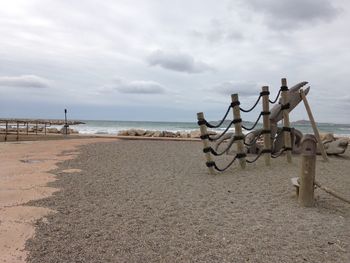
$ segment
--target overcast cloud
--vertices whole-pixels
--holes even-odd
[[[262,15],[267,25],[273,29],[285,30],[294,29],[301,26],[309,26],[318,22],[330,22],[337,17],[341,9],[341,8],[334,5],[335,1],[327,0],[292,0],[294,1],[286,0],[250,0],[243,3],[252,8],[255,12]]]
[[[126,81],[121,79],[117,79],[114,86],[116,90],[122,93],[137,94],[160,94],[165,92],[165,90],[160,84],[153,81]]]
[[[272,97],[278,92],[281,78],[286,77],[290,86],[304,80],[309,82],[311,88],[308,98],[317,121],[349,123],[349,83],[350,68],[346,66],[350,60],[350,36],[347,32],[350,24],[350,2],[343,0],[265,0],[229,0],[217,1],[211,0],[147,1],[125,0],[116,1],[110,0],[100,1],[20,0],[0,1],[0,117],[24,117],[53,118],[62,117],[59,109],[70,108],[71,118],[96,119],[162,120],[193,121],[196,117],[196,112],[204,111],[208,119],[219,119],[230,102],[230,93],[238,93],[245,109],[256,100],[262,85],[269,85]],[[308,118],[301,104],[291,115],[292,120]],[[254,121],[256,116],[247,114],[246,118]],[[336,105],[329,108],[323,105]]]
[[[233,90],[234,91],[241,96],[255,96],[260,93],[261,89],[261,85],[256,84],[258,83],[250,82],[243,82],[231,81],[227,81],[222,83],[221,83],[213,87],[213,91],[215,91],[221,93],[225,95],[231,95]]]
[[[176,53],[164,52],[160,50],[156,50],[149,55],[147,59],[148,63],[152,66],[156,66],[158,65],[166,69],[182,72],[193,73],[200,73],[206,71],[211,70],[211,67],[205,63],[201,61],[197,61],[190,55],[182,53]]]
[[[21,76],[0,76],[0,86],[5,87],[30,88],[48,88],[49,86],[49,81],[43,78],[33,75],[23,75]]]

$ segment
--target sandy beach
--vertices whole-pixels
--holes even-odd
[[[349,45],[350,1],[335,0],[281,1],[180,1],[65,1],[2,1],[0,12],[1,43],[0,106],[0,263],[178,263],[187,262],[210,263],[350,263],[350,107],[349,82],[350,68],[345,66],[350,59]]]
[[[295,190],[290,181],[291,177],[298,176],[300,157],[294,156],[292,164],[287,164],[285,158],[274,159],[270,168],[265,167],[263,159],[249,166],[243,171],[237,166],[220,175],[209,175],[203,161],[202,144],[195,142],[114,140],[106,142],[86,139],[9,144],[1,144],[2,150],[12,154],[2,154],[1,160],[13,161],[12,170],[2,171],[1,178],[17,178],[21,170],[29,176],[29,168],[33,177],[31,181],[40,185],[32,187],[40,192],[26,195],[25,189],[32,186],[16,184],[23,197],[1,204],[1,236],[12,234],[14,242],[2,238],[1,255],[9,255],[1,262],[24,262],[27,255],[27,262],[348,262],[350,239],[350,206],[320,190],[316,189],[316,206],[312,208],[301,208],[296,201]],[[349,151],[342,157],[332,157],[330,163],[325,163],[318,157],[316,178],[323,184],[334,189],[349,199],[350,178],[347,174],[350,168],[350,156]],[[29,154],[20,150],[30,146],[34,151]],[[38,171],[44,174],[42,179],[34,179]],[[0,187],[3,196],[8,187],[4,185]],[[21,249],[27,239],[25,250]],[[38,162],[28,160],[43,160]]]
[[[52,182],[56,180],[55,175],[48,171],[57,168],[56,163],[73,158],[78,154],[76,147],[80,145],[96,142],[94,139],[85,139],[57,140],[56,136],[56,140],[44,141],[33,141],[4,143],[0,143],[0,160],[1,164],[0,179],[0,262],[25,262],[27,251],[23,249],[27,239],[33,236],[34,232],[34,225],[37,220],[42,218],[51,212],[56,213],[52,210],[44,207],[34,207],[25,205],[28,201],[48,197],[60,189],[47,186],[47,182]],[[35,140],[46,139],[44,136],[35,136]],[[108,141],[105,139],[99,139],[99,141]]]

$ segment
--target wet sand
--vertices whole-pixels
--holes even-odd
[[[1,165],[0,174],[0,262],[25,262],[27,251],[24,250],[24,246],[27,239],[33,236],[34,232],[34,223],[39,219],[54,211],[49,208],[41,207],[26,206],[25,203],[31,200],[35,200],[49,196],[60,189],[47,186],[47,183],[52,182],[56,180],[55,175],[48,172],[57,168],[57,163],[74,158],[79,153],[76,147],[97,141],[93,139],[71,140],[45,141],[10,143],[0,143],[0,161]]]
[[[271,168],[265,167],[263,158],[242,171],[237,165],[223,174],[215,176],[209,175],[203,161],[202,145],[196,142],[146,141],[119,141],[111,143],[88,144],[80,148],[80,154],[74,159],[63,161],[53,172],[58,180],[49,183],[49,188],[60,189],[47,198],[29,202],[28,205],[47,208],[56,212],[37,222],[36,236],[27,242],[26,247],[30,252],[28,262],[349,262],[350,230],[350,206],[320,190],[316,190],[316,206],[312,208],[302,208],[298,205],[290,178],[298,176],[300,157],[295,157],[292,164],[287,164],[285,158],[273,159]],[[350,156],[349,151],[342,158],[331,157],[331,163],[325,163],[318,157],[316,178],[321,183],[350,198]]]

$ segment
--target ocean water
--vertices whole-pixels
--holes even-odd
[[[136,129],[167,131],[177,132],[178,131],[190,132],[191,131],[198,130],[199,128],[196,122],[158,122],[144,121],[146,122],[138,121],[105,121],[90,120],[86,121],[83,121],[87,124],[75,125],[70,127],[77,130],[82,134],[116,134],[122,130],[132,129]],[[341,124],[323,123],[319,123],[318,126],[320,132],[325,133],[333,133],[337,136],[345,136],[350,137],[350,124]],[[313,133],[311,125],[307,124],[294,124],[291,126],[297,129],[304,133]],[[254,124],[250,122],[242,122],[246,127],[250,127]],[[218,132],[219,132],[225,129],[226,126],[224,124],[223,128],[215,129],[211,129]],[[262,124],[259,123],[255,129],[262,128]]]

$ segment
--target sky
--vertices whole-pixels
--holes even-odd
[[[62,118],[64,108],[68,109],[68,118],[81,119],[159,121],[196,121],[196,112],[204,112],[207,119],[216,121],[221,118],[230,102],[230,94],[238,93],[242,107],[249,108],[255,101],[263,85],[269,86],[273,98],[281,85],[281,78],[287,78],[289,87],[303,81],[308,81],[311,88],[308,99],[316,120],[320,122],[350,123],[350,66],[350,2],[345,0],[177,0],[106,0],[102,1],[92,0],[77,1],[71,0],[0,0],[0,117],[35,118]],[[290,115],[291,120],[308,119],[303,105],[300,104]],[[261,108],[257,108],[254,112],[241,116],[245,120],[255,120]]]

